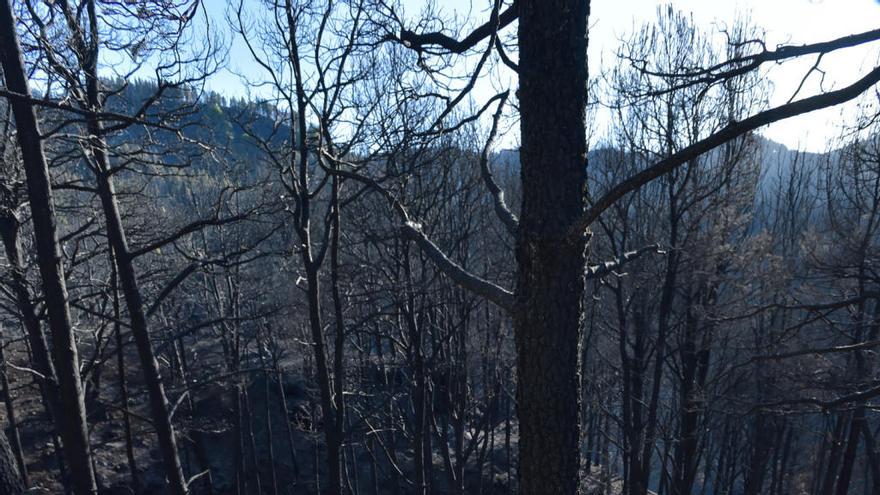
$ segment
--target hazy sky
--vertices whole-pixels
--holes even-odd
[[[731,1],[705,0],[677,0],[672,3],[675,8],[693,14],[696,21],[708,27],[717,24],[730,23],[739,14],[748,13],[756,26],[766,30],[769,48],[781,43],[801,44],[827,40],[880,27],[880,4],[875,0],[745,0]],[[592,0],[590,56],[595,56],[600,50],[615,46],[620,37],[633,30],[633,27],[656,17],[657,2],[646,0]],[[822,150],[827,140],[839,133],[835,124],[841,120],[841,111],[851,119],[852,109],[850,108],[819,111],[774,125],[763,131],[765,135],[790,147],[800,146],[812,150]],[[826,72],[824,87],[830,89],[848,84],[866,72],[862,67],[872,67],[880,58],[880,43],[874,43],[863,48],[846,50],[824,57],[820,67]],[[813,58],[773,68],[770,73],[774,89],[770,104],[780,104],[786,102],[816,59]],[[813,74],[810,84],[801,91],[818,90],[819,74]]]
[[[715,25],[728,25],[740,15],[749,14],[754,25],[766,30],[768,48],[782,43],[801,44],[827,40],[880,27],[880,2],[873,0],[673,0],[672,4],[676,9],[692,14],[698,24],[710,29]],[[602,63],[606,65],[614,62],[613,52],[619,45],[619,41],[644,23],[655,19],[659,2],[652,0],[591,0],[590,58],[591,72],[597,73]],[[839,133],[837,125],[842,119],[852,119],[853,110],[851,105],[847,108],[834,108],[795,118],[775,125],[763,131],[765,135],[788,146],[816,150],[825,149],[828,139]],[[880,42],[857,48],[825,56],[820,67],[825,71],[824,89],[831,89],[848,84],[863,74],[880,59]],[[786,102],[816,59],[812,58],[772,68],[768,74],[773,87],[771,105]],[[483,22],[487,17],[488,0],[436,0],[435,5],[448,15],[472,19],[472,23]],[[243,90],[234,75],[220,75],[210,84],[212,88],[226,94],[242,94]],[[250,70],[246,55],[240,48],[234,48],[229,64],[234,71],[247,74]],[[405,13],[411,17],[416,16],[425,4],[425,0],[404,0]],[[815,93],[818,89],[819,74],[814,74],[800,95]],[[214,13],[221,13],[226,2],[210,0],[207,4]]]

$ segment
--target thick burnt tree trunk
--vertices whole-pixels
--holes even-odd
[[[58,415],[62,426],[61,434],[71,474],[72,490],[78,495],[97,493],[93,471],[77,350],[69,310],[67,292],[57,237],[54,206],[48,168],[43,149],[35,111],[26,99],[10,100],[17,129],[17,138],[21,151],[34,227],[35,244],[52,339],[52,353],[57,372],[60,400],[64,413]],[[30,92],[15,28],[15,22],[10,1],[0,2],[0,54],[6,85],[10,91],[28,96]]]
[[[576,494],[579,475],[579,330],[581,322],[584,281],[586,235],[571,239],[569,234],[583,213],[585,205],[586,167],[585,109],[587,92],[587,24],[589,1],[548,1],[526,0],[519,2],[519,97],[521,121],[521,158],[522,206],[516,248],[518,270],[513,320],[516,335],[518,388],[517,398],[521,437],[519,449],[520,492],[525,495],[553,493],[563,495]]]

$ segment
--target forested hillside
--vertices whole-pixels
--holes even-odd
[[[0,0],[0,400],[0,494],[440,494],[751,495],[880,493],[878,346],[880,342],[880,138],[877,95],[880,67],[865,66],[860,80],[811,87],[826,53],[877,45],[879,30],[811,44],[767,45],[760,28],[740,20],[722,28],[701,25],[669,5],[620,41],[616,62],[597,75],[586,71],[590,1],[489,1],[466,22],[454,24],[432,5],[405,16],[408,5],[382,0],[231,2],[219,9],[196,1]],[[858,102],[832,140],[805,152],[764,138],[765,125],[848,102]],[[215,87],[231,53],[246,54],[245,95]],[[801,72],[802,84],[779,104],[767,67]]]

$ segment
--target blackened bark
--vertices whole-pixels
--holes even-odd
[[[341,397],[337,400],[334,394],[335,389],[325,342],[322,318],[320,274],[323,257],[320,249],[313,251],[311,219],[311,196],[309,192],[309,160],[310,152],[307,140],[307,123],[306,116],[309,110],[300,61],[299,46],[297,42],[295,7],[290,0],[285,0],[284,7],[290,33],[289,56],[293,71],[296,100],[296,112],[291,123],[291,142],[296,144],[296,153],[292,157],[289,172],[299,191],[294,194],[298,209],[294,226],[302,247],[300,255],[306,276],[306,287],[310,330],[315,361],[316,378],[319,386],[327,459],[327,474],[330,494],[337,495],[342,494],[342,435],[338,428],[343,422],[339,415],[343,412],[336,409],[337,405],[345,405]],[[319,486],[317,472],[316,465],[316,486]],[[328,223],[325,228],[332,228]]]
[[[410,347],[408,351],[408,359],[413,367],[412,390],[411,397],[413,416],[413,432],[412,436],[415,494],[426,495],[427,491],[426,469],[424,451],[424,443],[427,425],[426,388],[426,382],[423,349],[423,331],[415,317],[416,308],[415,295],[410,288],[414,286],[411,270],[411,263],[408,245],[404,245],[402,266],[404,270],[405,298],[402,309],[403,317],[409,336]]]
[[[863,427],[862,431],[865,443],[865,450],[872,481],[871,485],[872,493],[876,495],[880,493],[880,460],[878,457],[873,434],[870,427]]]
[[[24,493],[25,487],[21,474],[19,472],[15,457],[5,434],[0,429],[0,495],[20,495]]]
[[[77,351],[68,304],[68,299],[55,224],[55,215],[48,169],[43,151],[39,128],[34,109],[27,99],[10,100],[17,129],[17,138],[22,154],[34,227],[35,243],[52,338],[52,354],[57,373],[60,400],[64,413],[57,416],[62,425],[61,432],[68,464],[70,468],[72,489],[77,495],[94,494],[97,490],[92,464]],[[0,55],[7,88],[12,91],[30,97],[30,91],[16,32],[11,1],[0,2]]]
[[[235,495],[243,495],[247,493],[247,478],[243,444],[244,442],[244,433],[242,415],[242,383],[236,383],[235,388],[234,419],[235,440],[236,440],[234,452],[235,470]]]
[[[86,81],[86,104],[91,111],[85,119],[90,138],[89,147],[92,156],[98,193],[106,223],[108,242],[115,256],[117,275],[129,314],[132,334],[139,358],[149,399],[151,415],[164,464],[168,485],[175,495],[185,495],[188,491],[186,482],[178,454],[175,436],[169,413],[170,408],[165,393],[160,370],[151,343],[142,296],[116,198],[107,152],[108,148],[98,113],[102,108],[102,101],[99,94],[97,66],[99,55],[97,42],[88,44],[80,41],[80,46],[89,46],[89,57],[82,57],[83,69]],[[99,32],[94,0],[86,3],[90,33]]]
[[[97,176],[98,194],[101,201],[107,225],[108,240],[115,254],[119,280],[129,314],[133,337],[139,358],[149,399],[151,416],[158,440],[165,467],[168,484],[174,494],[183,495],[187,493],[186,483],[178,454],[175,436],[169,413],[169,405],[165,393],[160,370],[151,343],[139,285],[116,201],[114,186],[110,178],[109,166],[105,152],[106,146],[102,138],[95,138],[101,142],[93,144],[92,150],[98,170]],[[94,136],[101,136],[100,124],[93,115],[89,120],[90,133]]]
[[[688,495],[692,492],[696,477],[699,460],[699,431],[700,413],[702,406],[699,396],[700,392],[697,376],[698,360],[698,355],[694,324],[689,321],[686,326],[684,338],[679,348],[681,372],[679,379],[679,422],[674,452],[673,495]],[[692,319],[688,310],[688,320]]]
[[[117,270],[115,260],[111,255],[111,284],[114,320],[114,331],[116,347],[116,361],[119,383],[120,395],[123,411],[123,422],[127,461],[133,487],[137,490],[139,486],[139,477],[135,457],[129,408],[130,404],[124,354],[124,344],[120,323],[121,312],[119,296]]]
[[[853,413],[853,418],[851,422],[850,429],[843,457],[840,473],[837,480],[836,495],[846,495],[849,491],[850,483],[855,465],[858,446],[860,440],[862,428],[865,428],[866,424],[865,405],[859,405]]]
[[[15,295],[15,304],[26,333],[34,368],[41,376],[38,381],[45,409],[48,416],[56,422],[56,430],[60,431],[62,426],[57,420],[56,412],[61,410],[55,367],[51,360],[48,344],[37,314],[32,294],[29,289],[25,273],[25,266],[21,248],[20,229],[21,225],[16,211],[10,210],[0,212],[0,234],[9,266],[12,291]]]
[[[642,464],[640,473],[642,477],[636,485],[632,495],[646,495],[650,478],[652,454],[655,444],[662,381],[670,322],[677,284],[679,263],[679,253],[675,248],[679,243],[679,224],[680,216],[677,197],[674,191],[673,183],[671,181],[668,189],[669,195],[669,241],[671,249],[667,257],[658,318],[658,331],[656,343],[656,352],[653,370],[651,394],[648,407],[645,438],[642,448]]]
[[[516,336],[518,383],[517,397],[520,426],[519,464],[520,492],[525,495],[553,493],[563,495],[576,494],[579,477],[579,393],[580,389],[579,340],[584,282],[586,235],[569,236],[585,209],[586,164],[585,108],[587,93],[587,23],[590,1],[528,0],[519,2],[519,91],[522,143],[520,153],[521,160],[522,204],[516,251],[518,269],[513,317]]]
[[[0,383],[3,389],[5,406],[7,415],[8,429],[8,433],[7,438],[10,442],[10,446],[15,457],[19,470],[19,474],[22,482],[25,486],[29,485],[27,470],[22,447],[18,421],[8,377],[5,352],[5,345],[2,338],[2,332],[0,332]]]
[[[246,429],[248,448],[253,469],[253,477],[255,485],[255,493],[263,494],[263,491],[259,460],[257,454],[256,442],[253,425],[254,417],[248,391],[246,385],[242,387],[242,398],[244,418],[243,422]]]
[[[346,417],[345,412],[345,397],[344,393],[345,381],[344,356],[345,330],[345,321],[343,316],[342,301],[339,289],[339,280],[341,220],[340,179],[334,175],[332,179],[331,199],[332,217],[331,221],[330,258],[330,286],[333,306],[335,325],[333,368],[333,387],[334,427],[335,431],[333,436],[336,443],[334,448],[338,455],[342,455],[343,449]]]
[[[272,402],[270,398],[270,384],[271,378],[265,365],[264,361],[261,356],[261,363],[264,367],[263,377],[264,381],[265,408],[264,411],[264,425],[266,432],[266,444],[268,452],[268,457],[272,495],[279,495],[276,468],[276,461],[274,451],[274,440],[272,424],[272,417],[271,410]]]
[[[294,485],[299,484],[299,465],[298,461],[295,441],[291,424],[289,408],[288,409],[286,394],[284,389],[282,373],[277,359],[273,359],[273,364],[278,387],[278,392],[285,425],[286,430],[291,461],[293,466]]]
[[[767,466],[773,445],[773,442],[767,440],[776,437],[773,420],[760,413],[755,417],[754,436],[752,450],[748,460],[749,461],[745,475],[744,488],[744,494],[749,495],[756,495],[763,492],[764,481],[767,470]]]
[[[341,471],[341,439],[338,438],[336,428],[336,412],[332,393],[333,387],[331,380],[320,312],[320,287],[317,267],[308,259],[303,259],[306,265],[307,295],[309,310],[309,323],[313,344],[316,363],[316,376],[319,386],[321,401],[323,426],[327,451],[327,458],[329,493],[336,495],[341,493],[342,488]]]

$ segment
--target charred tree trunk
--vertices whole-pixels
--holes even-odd
[[[62,414],[56,416],[62,425],[61,432],[74,491],[77,495],[94,494],[97,490],[92,466],[78,355],[69,312],[67,292],[55,224],[55,214],[48,168],[43,151],[41,136],[34,109],[27,99],[10,100],[17,128],[17,139],[21,150],[33,220],[37,254],[53,343],[52,354],[57,373]],[[17,37],[11,2],[0,2],[0,55],[7,88],[11,91],[29,97],[30,91]]]
[[[346,421],[344,388],[345,384],[345,374],[344,365],[345,323],[342,306],[342,300],[339,289],[340,278],[339,273],[340,262],[339,258],[341,227],[340,196],[340,180],[337,176],[333,176],[331,193],[332,211],[330,248],[330,286],[333,306],[335,325],[333,368],[333,380],[334,436],[335,445],[334,450],[337,456],[341,456],[343,452],[345,425]]]
[[[26,466],[24,458],[20,435],[19,426],[9,381],[6,363],[5,346],[2,337],[2,331],[0,331],[0,382],[3,388],[5,407],[7,415],[7,422],[9,423],[7,439],[11,440],[10,445],[18,465],[20,478],[25,487],[29,485]]]
[[[22,477],[20,473],[13,453],[5,434],[0,429],[0,494],[5,495],[22,495],[25,491],[25,485]]]
[[[108,146],[99,113],[103,110],[103,101],[99,88],[98,62],[100,58],[98,36],[100,30],[95,0],[89,0],[79,7],[87,16],[88,27],[79,25],[76,17],[66,13],[65,17],[75,50],[79,52],[77,59],[85,82],[84,94],[79,104],[86,112],[85,122],[89,137],[86,156],[95,175],[97,194],[100,200],[105,220],[108,243],[114,254],[118,278],[129,314],[133,337],[139,358],[149,399],[151,415],[165,467],[167,482],[172,492],[177,495],[185,495],[188,491],[180,461],[159,366],[151,344],[143,301],[134,266],[134,259],[129,248],[117,201],[108,152]],[[61,8],[67,11],[71,7],[65,2],[60,2]],[[85,32],[89,32],[89,39],[85,39]]]
[[[17,213],[14,198],[9,198],[12,203],[0,210],[0,231],[9,267],[12,290],[15,296],[15,305],[25,330],[32,365],[39,374],[37,381],[47,418],[54,424],[52,439],[62,476],[66,481],[66,472],[63,455],[60,445],[59,435],[63,427],[58,414],[61,409],[57,378],[44,331],[38,317],[31,292],[28,287],[21,247],[20,230],[21,224]]]
[[[855,465],[858,446],[860,440],[862,428],[864,428],[866,423],[865,406],[860,404],[854,411],[844,452],[842,462],[840,473],[837,480],[836,495],[846,495],[849,491],[850,483]]]
[[[272,405],[270,384],[271,382],[271,377],[266,366],[265,361],[261,354],[260,362],[263,367],[264,393],[265,400],[264,407],[264,425],[266,432],[266,446],[267,450],[271,485],[273,495],[279,495],[278,487],[274,446],[274,439],[272,423]]]
[[[563,495],[576,494],[579,480],[579,393],[580,389],[579,348],[587,235],[571,235],[585,207],[586,168],[587,24],[590,2],[586,0],[572,2],[525,0],[519,2],[519,92],[522,142],[521,151],[522,209],[516,244],[517,278],[513,318],[516,337],[518,381],[517,399],[520,428],[519,462],[520,492],[525,495],[552,493]]]
[[[342,491],[342,436],[337,430],[337,424],[345,424],[336,418],[343,412],[336,409],[337,404],[342,404],[342,397],[337,400],[326,347],[322,317],[321,300],[320,274],[323,257],[313,250],[311,220],[311,194],[309,190],[309,160],[310,152],[307,140],[307,99],[300,63],[300,57],[296,31],[297,23],[294,12],[294,6],[290,0],[286,0],[284,6],[290,32],[290,61],[293,67],[296,101],[296,112],[291,123],[291,142],[296,144],[296,152],[292,157],[289,172],[298,189],[294,193],[297,209],[294,226],[301,245],[300,256],[305,273],[309,325],[315,362],[316,378],[319,386],[323,426],[326,447],[329,490],[332,495],[340,495]],[[325,228],[334,228],[330,224],[325,224]]]
[[[32,295],[28,287],[23,256],[21,248],[20,229],[20,222],[18,216],[13,210],[0,212],[0,235],[3,241],[7,260],[10,265],[10,274],[12,290],[15,295],[15,304],[26,333],[34,367],[42,376],[39,380],[40,387],[46,412],[51,418],[55,418],[55,411],[59,411],[60,405],[54,364],[51,362],[48,344],[37,314]]]
[[[747,495],[756,495],[763,492],[763,486],[773,442],[767,440],[776,436],[773,419],[767,417],[763,414],[759,413],[755,418],[754,435],[752,450],[749,459],[747,470],[745,474],[745,482],[744,493]]]
[[[105,151],[106,145],[102,138],[96,138],[99,142],[93,144],[92,151],[98,168],[97,173],[98,192],[102,205],[107,224],[108,239],[115,254],[120,284],[129,314],[133,337],[140,361],[150,404],[151,415],[165,466],[168,483],[174,494],[183,495],[188,492],[179,457],[175,436],[169,413],[169,405],[165,393],[158,362],[155,356],[150,338],[142,297],[119,211]],[[90,133],[94,136],[101,136],[100,124],[93,115],[89,120]]]
[[[250,397],[246,383],[242,388],[242,397],[244,417],[243,422],[246,429],[247,440],[251,463],[253,467],[253,476],[255,487],[255,493],[262,494],[263,490],[261,471],[253,425],[254,419]]]
[[[123,411],[123,422],[126,447],[126,455],[133,486],[137,490],[140,484],[135,457],[129,408],[130,403],[126,373],[124,351],[124,343],[120,321],[121,314],[119,297],[117,272],[115,259],[111,259],[111,284],[114,318],[114,329],[116,348],[116,361],[120,393]]]
[[[98,193],[105,218],[108,241],[115,257],[117,274],[129,314],[133,337],[139,358],[149,399],[151,414],[165,468],[168,484],[172,492],[178,495],[185,495],[188,491],[179,456],[168,404],[160,371],[151,342],[140,288],[117,202],[115,188],[112,180],[107,145],[101,123],[96,113],[88,113],[86,122],[90,137],[89,149],[93,163]],[[92,56],[88,58],[89,64],[83,68],[86,76],[86,90],[89,107],[94,110],[102,107],[99,93],[97,68],[98,52],[97,45],[92,45]],[[98,28],[94,2],[87,2],[90,28],[94,33]]]
[[[296,445],[290,418],[290,412],[287,403],[286,393],[284,389],[282,371],[277,359],[273,359],[273,364],[278,387],[278,392],[286,430],[291,460],[293,466],[294,484],[299,483],[299,465],[297,457]]]
[[[327,460],[329,492],[334,495],[341,494],[342,487],[341,470],[341,456],[340,441],[336,433],[336,411],[334,405],[330,372],[324,340],[322,323],[320,313],[319,280],[317,268],[310,259],[305,259],[306,268],[307,292],[309,310],[309,323],[315,356],[316,373],[321,397],[322,418],[327,454]]]

